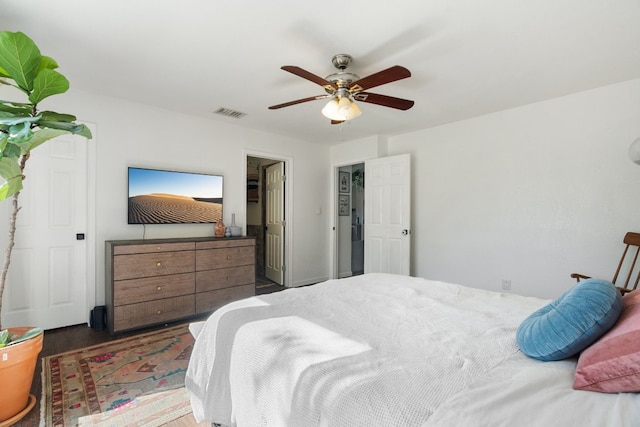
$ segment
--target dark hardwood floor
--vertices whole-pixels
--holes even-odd
[[[42,389],[42,357],[49,356],[122,338],[185,322],[183,321],[127,332],[111,335],[108,330],[97,331],[84,324],[49,330],[44,331],[43,348],[39,356],[30,392],[37,398],[36,406],[15,426],[38,427],[40,420],[40,405]],[[286,288],[274,283],[268,283],[261,278],[256,287],[256,295],[264,294],[279,291]],[[187,319],[186,323],[206,319],[207,315]]]

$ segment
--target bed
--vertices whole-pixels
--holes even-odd
[[[541,299],[489,291],[414,277],[384,274],[366,274],[236,301],[217,310],[205,321],[189,325],[196,339],[185,381],[195,418],[230,427],[267,426],[493,426],[621,426],[640,425],[640,395],[636,393],[601,393],[572,389],[577,358],[545,363],[528,357],[521,352],[515,337],[517,328],[525,318],[551,301]]]

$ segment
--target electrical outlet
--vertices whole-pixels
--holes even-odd
[[[511,290],[511,280],[502,279],[502,289],[505,290]]]

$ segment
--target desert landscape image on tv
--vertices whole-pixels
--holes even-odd
[[[173,224],[196,223],[216,223],[222,218],[223,196],[223,177],[218,175],[136,168],[130,167],[128,171],[128,224]]]

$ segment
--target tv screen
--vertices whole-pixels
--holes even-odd
[[[219,175],[128,167],[128,224],[172,224],[215,223],[222,219],[223,197],[223,177]]]

